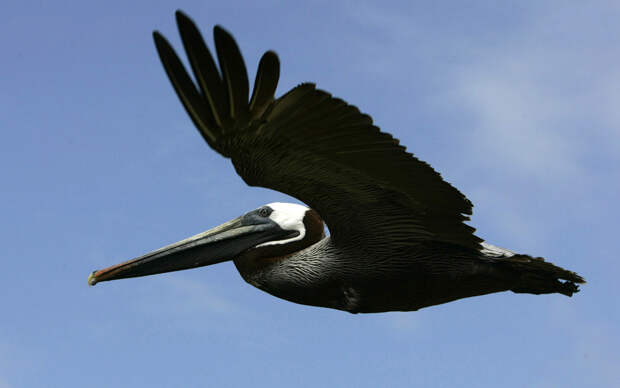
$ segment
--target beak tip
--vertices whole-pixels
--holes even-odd
[[[97,284],[97,280],[95,275],[97,271],[92,271],[88,278],[88,282],[89,286],[95,286],[93,285]]]

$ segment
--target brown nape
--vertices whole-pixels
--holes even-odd
[[[312,209],[310,209],[305,212],[303,222],[305,229],[305,235],[303,239],[283,244],[269,245],[250,249],[240,254],[235,263],[242,274],[245,271],[254,271],[267,266],[284,259],[305,248],[314,244],[319,241],[325,236],[324,231],[324,225],[323,221],[317,212]],[[243,271],[239,267],[243,267]]]

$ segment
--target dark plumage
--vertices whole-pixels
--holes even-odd
[[[303,239],[280,245],[281,235],[270,245],[256,244],[231,256],[246,281],[276,296],[299,303],[335,308],[353,312],[376,312],[396,310],[413,310],[466,297],[507,290],[537,294],[558,292],[569,296],[578,291],[577,283],[584,283],[580,276],[537,258],[518,254],[487,244],[473,234],[475,229],[464,223],[472,212],[472,203],[426,163],[417,159],[394,138],[373,125],[371,117],[310,83],[301,84],[278,99],[274,97],[279,75],[279,59],[273,51],[266,52],[260,61],[252,94],[249,99],[248,77],[243,59],[233,37],[218,25],[213,29],[219,69],[194,23],[181,12],[176,12],[178,27],[198,86],[193,82],[173,49],[159,32],[153,34],[158,53],[175,90],[200,133],[212,148],[232,161],[237,172],[248,185],[270,188],[293,196],[311,206],[303,217]],[[104,269],[93,274],[93,282],[112,279]],[[330,230],[330,237],[323,237],[323,224],[318,215],[324,219]],[[281,214],[280,203],[264,211]],[[125,277],[142,275],[135,271]]]

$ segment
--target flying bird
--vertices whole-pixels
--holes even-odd
[[[174,89],[199,132],[210,147],[232,161],[236,171],[248,185],[270,188],[287,194],[310,206],[290,203],[272,203],[262,206],[224,224],[132,260],[90,273],[89,284],[117,279],[135,277],[205,266],[232,260],[245,281],[266,292],[292,302],[359,313],[414,310],[463,298],[510,290],[516,293],[573,295],[584,280],[581,276],[544,260],[491,245],[474,235],[475,229],[465,223],[472,213],[472,203],[428,164],[416,158],[390,134],[380,131],[369,115],[309,83],[303,83],[276,99],[275,92],[279,77],[279,58],[273,51],[267,51],[260,60],[251,96],[246,66],[234,38],[220,26],[214,27],[215,50],[219,68],[194,22],[178,10],[176,16],[179,32],[196,81],[192,80],[169,42],[156,30],[153,35],[158,54]],[[324,234],[326,224],[330,235]]]

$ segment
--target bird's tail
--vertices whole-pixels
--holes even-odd
[[[508,268],[516,277],[515,285],[510,289],[516,293],[546,294],[549,293],[560,293],[569,296],[579,291],[579,283],[586,283],[584,279],[576,273],[562,268],[544,260],[543,258],[520,254],[515,255],[497,260],[497,263]]]

